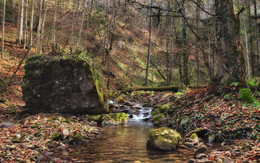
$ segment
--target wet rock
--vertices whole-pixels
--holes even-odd
[[[89,63],[82,59],[75,57],[65,57],[38,55],[28,58],[24,66],[25,74],[23,78],[24,82],[23,91],[23,97],[30,112],[31,113],[51,112],[78,114],[86,113],[89,114],[100,114],[108,112],[108,108],[106,96],[104,92],[104,87],[102,79],[99,76],[97,72],[93,71]]]
[[[198,147],[195,152],[194,155],[195,158],[198,154],[205,153],[207,152],[207,150],[206,146],[202,145],[203,146]]]
[[[168,151],[176,149],[178,145],[181,140],[182,139],[180,134],[176,131],[166,127],[161,127],[161,128],[150,130],[149,135],[148,141],[147,142],[148,146],[154,149],[162,150],[164,151]]]
[[[194,143],[192,142],[186,142],[183,144],[189,148],[194,148]]]
[[[197,159],[209,158],[208,157],[206,154],[202,153],[198,154],[194,157]]]
[[[149,103],[147,103],[142,106],[144,107],[152,107],[153,105]]]
[[[196,159],[193,159],[193,158],[189,160],[188,163],[196,163]]]

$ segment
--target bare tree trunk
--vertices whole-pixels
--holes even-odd
[[[148,51],[147,59],[146,74],[145,85],[148,85],[148,81],[149,71],[150,63],[151,53],[150,55],[151,51],[151,43],[152,27],[152,10],[153,0],[151,0],[150,8],[149,11],[150,9],[149,20],[149,36]]]
[[[243,22],[244,32],[245,30],[244,35],[245,39],[246,51],[246,57],[245,55],[246,64],[247,76],[250,78],[251,77],[250,64],[249,50],[248,45],[248,36],[246,24],[246,15],[244,15],[243,18]]]
[[[90,8],[87,18],[87,22],[86,35],[86,49],[88,46],[88,39],[89,29],[91,17],[93,6],[93,0],[91,0]]]
[[[256,44],[256,56],[260,55],[259,52],[259,34],[258,30],[257,15],[257,2],[258,1],[254,0],[254,9],[255,23],[255,30]],[[259,72],[260,70],[260,56],[258,62],[258,68],[257,66]]]
[[[81,25],[80,23],[79,30],[78,37],[75,49],[77,49],[79,43],[81,38],[83,26],[85,18],[86,11],[87,7],[87,0],[85,0],[84,5],[82,16]]]
[[[198,86],[200,82],[200,72],[199,57],[199,50],[197,46],[195,52],[196,53],[195,56],[196,63],[197,69],[196,68],[197,72],[196,70],[197,78],[196,82],[197,86]],[[198,35],[199,33],[199,22],[200,14],[199,9],[200,11],[199,7],[197,4],[196,11],[196,22],[197,29],[196,31]],[[199,45],[199,40],[196,36],[196,40]],[[198,5],[199,4],[200,2],[200,0],[197,0]]]
[[[31,11],[30,26],[30,45],[32,45],[33,41],[33,29],[34,15],[34,0],[31,0]]]
[[[5,52],[4,48],[4,44],[5,30],[5,19],[6,5],[6,0],[4,0],[3,2],[3,6],[2,21],[2,48],[1,55],[2,59],[4,56],[4,52]]]
[[[254,70],[255,64],[255,60],[254,55],[255,55],[253,51],[253,36],[252,32],[253,34],[252,27],[251,12],[251,1],[248,1],[247,8],[248,8],[247,12],[248,10],[248,14],[249,20],[248,18],[249,23],[248,21],[249,25],[249,29],[250,33],[249,31],[250,37],[250,45],[249,43],[250,47],[250,55],[251,63],[252,77],[256,76],[255,75],[255,68]]]
[[[23,40],[24,40],[23,44],[23,48],[25,49],[27,45],[27,29],[28,15],[28,6],[29,0],[26,0],[24,1],[25,5],[25,16],[24,29]]]
[[[20,4],[21,0],[19,0],[18,14],[17,21],[17,35],[16,42],[18,45],[19,42],[20,29],[19,31],[20,28],[20,22],[21,18],[20,20],[21,14],[21,2]]]
[[[19,5],[21,7],[20,10],[20,18],[17,19],[20,19],[19,28],[19,32],[18,41],[19,45],[22,45],[23,41],[23,33],[24,19],[24,0],[20,0]]]
[[[37,30],[37,37],[38,39],[36,47],[36,50],[39,54],[40,50],[40,38],[41,34],[42,20],[42,14],[43,0],[40,0],[40,7],[39,11],[40,9],[39,14],[39,22]]]
[[[15,10],[15,0],[12,0],[12,6]]]
[[[56,33],[56,28],[57,14],[57,10],[58,0],[55,0],[55,4],[54,17],[53,22],[52,37],[52,46],[53,50],[55,50],[56,51],[55,45],[56,47],[55,43],[56,45],[56,36],[55,31]]]
[[[70,48],[73,49],[74,46],[72,46],[74,43],[74,38],[73,40],[74,36],[73,38],[74,35],[75,27],[77,23],[77,21],[78,17],[77,19],[79,7],[79,1],[81,0],[77,0],[77,4],[76,11],[74,13],[74,18],[72,23],[71,34],[69,36],[68,40],[71,45],[70,44]],[[71,35],[72,38],[70,38]]]
[[[182,27],[183,41],[183,55],[182,53],[183,61],[183,81],[185,86],[188,86],[189,84],[188,67],[188,62],[187,45],[187,25],[183,17],[182,23]],[[185,0],[182,0],[182,12],[184,17],[186,16],[185,5]]]
[[[44,34],[45,26],[46,19],[47,15],[48,7],[48,0],[44,1],[44,11],[42,25],[41,30],[41,34]],[[43,47],[42,42],[43,38],[41,36],[40,41],[40,47],[39,45],[40,50],[43,50],[42,45]]]

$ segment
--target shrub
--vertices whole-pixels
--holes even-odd
[[[247,88],[244,88],[240,89],[240,98],[242,101],[243,102],[252,104],[250,103],[254,103],[254,99],[255,100],[251,92],[251,89]]]

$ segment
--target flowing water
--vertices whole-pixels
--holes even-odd
[[[165,162],[187,162],[189,158],[191,158],[193,153],[190,151],[179,149],[178,151],[170,152],[165,152],[150,150],[147,149],[146,143],[149,130],[153,128],[152,123],[144,121],[146,119],[150,117],[152,108],[148,107],[135,106],[140,108],[139,114],[135,114],[130,120],[128,125],[124,126],[104,127],[103,132],[99,137],[90,142],[85,146],[76,146],[72,147],[65,151],[63,151],[59,157],[66,160],[84,162],[114,162],[118,163],[123,162],[133,162],[137,161],[144,162],[152,162],[156,163]]]

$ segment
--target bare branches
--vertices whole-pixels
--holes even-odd
[[[212,16],[216,16],[216,14],[212,13],[211,13],[208,11],[202,6],[200,6],[202,5],[197,2],[193,0],[191,0],[193,3],[197,5],[197,7],[207,14]]]
[[[174,10],[171,8],[169,9],[163,8],[159,6],[155,6],[151,5],[153,6],[147,5],[146,5],[135,0],[128,0],[128,3],[140,5],[139,6],[142,8],[151,9],[149,8],[156,9],[162,11],[171,12],[178,13],[178,11]]]

